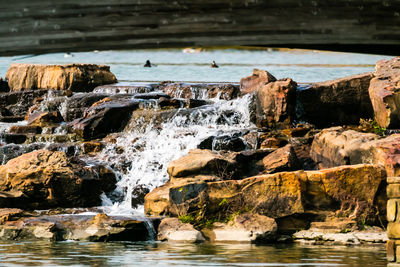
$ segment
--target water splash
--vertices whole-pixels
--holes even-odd
[[[189,149],[194,149],[205,138],[242,130],[247,130],[254,127],[250,120],[249,104],[252,96],[243,96],[245,97],[229,101],[213,99],[214,104],[192,109],[179,109],[167,120],[158,125],[154,119],[146,123],[144,119],[135,121],[135,126],[123,135],[116,138],[114,144],[109,144],[98,156],[99,160],[111,162],[129,161],[129,168],[124,172],[119,172],[119,181],[117,185],[117,191],[125,196],[122,201],[113,204],[109,199],[103,196],[103,203],[109,213],[123,214],[132,212],[131,200],[136,186],[145,184],[150,190],[165,183],[168,179],[167,169],[168,163],[188,153]]]

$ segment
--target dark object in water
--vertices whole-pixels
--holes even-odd
[[[214,60],[211,65],[211,68],[219,68],[219,67],[215,62]]]
[[[146,62],[144,66],[145,67],[150,67],[157,66],[152,64],[151,64],[150,60],[146,60]]]

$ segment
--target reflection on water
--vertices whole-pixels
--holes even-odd
[[[246,244],[222,244],[218,245],[204,244],[180,244],[153,242],[147,243],[126,243],[56,242],[22,242],[18,243],[8,242],[0,242],[0,266],[153,266],[289,266],[370,266],[386,266],[384,246],[350,247],[290,245],[260,246]]]
[[[71,57],[64,57],[64,53],[49,54],[28,56],[0,57],[0,76],[4,77],[9,65],[13,63],[36,63],[51,64],[82,63],[109,64],[112,71],[120,81],[192,81],[215,82],[239,82],[242,77],[247,76],[256,68],[268,70],[278,78],[290,77],[299,82],[314,82],[328,80],[365,72],[373,71],[376,61],[385,58],[391,58],[386,56],[360,54],[352,53],[325,52],[308,50],[255,50],[231,49],[207,50],[201,53],[191,54],[183,53],[181,49],[155,49],[149,50],[113,51],[71,53]],[[158,66],[154,68],[144,68],[143,64],[148,60]],[[210,68],[210,64],[214,59],[221,68]]]

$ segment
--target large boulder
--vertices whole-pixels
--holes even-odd
[[[209,217],[217,217],[224,218],[235,212],[252,211],[273,218],[278,218],[304,212],[304,208],[302,202],[302,182],[299,172],[285,172],[272,175],[262,175],[248,178],[241,180],[231,180],[212,182],[195,182],[171,187],[169,191],[170,204],[169,213],[176,215],[194,214]]]
[[[352,130],[346,130],[341,127],[326,128],[316,135],[312,144],[310,153],[313,160],[318,163],[319,168],[329,168],[342,165],[351,165],[364,163],[367,164],[378,164],[384,166],[388,176],[396,176],[400,175],[400,134],[394,134],[383,138],[375,134],[369,133],[363,133]]]
[[[110,192],[114,190],[116,181],[114,173],[107,168],[101,165],[94,165],[88,166],[83,162],[77,159],[69,159],[64,152],[44,150],[38,150],[24,154],[7,162],[7,164],[0,166],[0,191],[5,194],[12,194],[13,198],[10,198],[11,206],[6,197],[3,201],[6,207],[17,207],[29,209],[46,209],[50,207],[78,207],[95,206],[101,204],[100,195],[104,192]],[[19,197],[15,199],[16,193]]]
[[[242,95],[245,94],[251,93],[256,91],[262,86],[267,84],[271,82],[275,82],[277,80],[276,79],[272,74],[267,71],[256,69],[254,69],[252,75],[245,77],[240,80],[240,90]]]
[[[400,93],[399,95],[400,87],[400,57],[396,57],[389,60],[382,60],[377,62],[375,68],[375,78],[371,80],[371,83],[369,89],[369,94],[374,108],[375,118],[376,122],[383,128],[400,128]]]
[[[386,173],[383,167],[376,165],[343,166],[317,171],[298,171],[259,175],[240,180],[233,180],[215,181],[183,179],[178,183],[168,183],[150,192],[145,199],[145,212],[150,215],[170,214],[174,216],[182,216],[192,218],[192,223],[201,227],[209,222],[227,221],[233,215],[251,211],[253,213],[273,218],[280,221],[279,225],[284,225],[284,220],[311,220],[317,216],[324,218],[329,215],[333,217],[337,216],[350,217],[360,222],[369,222],[376,223],[378,210],[385,212],[383,208],[378,196],[381,192],[382,185],[386,178]],[[297,229],[307,226],[307,224],[298,225]],[[314,214],[310,218],[309,214]]]
[[[38,64],[11,64],[7,72],[6,77],[11,91],[15,91],[39,89],[68,90],[75,91],[84,91],[82,92],[92,91],[97,86],[105,84],[110,84],[118,81],[110,71],[110,67],[105,65],[85,64],[50,65]]]
[[[334,125],[353,124],[357,124],[361,118],[370,118],[374,115],[368,90],[371,80],[374,76],[373,73],[365,73],[334,80],[313,84],[307,88],[298,91],[297,103],[298,102],[300,119],[307,121],[319,127],[325,127]]]
[[[287,78],[265,84],[260,85],[255,94],[255,122],[260,127],[281,127],[286,128],[291,124],[295,117],[296,93],[297,85],[298,84],[291,79]]]

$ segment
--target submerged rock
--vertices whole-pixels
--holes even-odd
[[[353,124],[358,124],[360,118],[371,118],[373,115],[373,110],[368,91],[371,79],[374,77],[374,73],[366,73],[314,84],[306,89],[297,91],[297,102],[299,119],[315,124],[318,127],[325,127],[334,125]]]
[[[379,125],[384,128],[400,128],[400,99],[399,95],[400,87],[400,57],[396,57],[389,60],[382,60],[377,62],[374,74],[375,78],[370,81],[369,93],[372,103],[376,120]]]
[[[91,91],[97,86],[107,84],[115,83],[118,81],[110,71],[110,67],[105,65],[85,64],[50,65],[38,64],[11,64],[7,72],[6,77],[11,91],[15,91],[41,89],[66,90],[86,92]]]
[[[112,171],[101,165],[86,166],[82,161],[68,158],[64,152],[41,150],[37,150],[20,156],[9,161],[4,165],[0,166],[0,192],[6,194],[14,194],[18,192],[19,196],[18,199],[11,198],[12,205],[1,205],[4,207],[16,207],[28,209],[44,209],[52,207],[80,207],[95,206],[101,203],[100,195],[104,192],[110,192],[115,189],[116,178]]]

